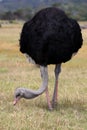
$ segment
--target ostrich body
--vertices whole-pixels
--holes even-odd
[[[49,109],[52,109],[54,106],[57,100],[58,92],[58,80],[59,74],[61,71],[61,64],[66,62],[70,60],[74,54],[78,52],[82,45],[82,36],[80,27],[76,20],[67,17],[67,16],[62,10],[55,8],[51,7],[49,8],[43,9],[36,14],[32,19],[24,24],[21,35],[20,42],[20,51],[26,55],[30,62],[38,64],[40,67],[41,74],[42,80],[43,81],[41,87],[37,90],[36,91],[24,88],[17,88],[15,92],[15,99],[14,104],[16,104],[19,99],[23,97],[27,99],[35,98],[36,97],[43,93],[45,90],[46,92],[47,101]],[[53,96],[52,101],[52,105],[49,98],[48,87],[48,75],[47,66],[51,64],[55,64],[55,83]]]

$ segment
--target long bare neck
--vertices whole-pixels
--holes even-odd
[[[19,88],[22,92],[23,90],[23,97],[27,99],[31,99],[36,97],[42,94],[46,89],[48,85],[48,72],[47,67],[43,67],[41,66],[40,68],[42,80],[42,84],[40,88],[39,89],[35,91],[36,90],[33,90],[25,88]]]

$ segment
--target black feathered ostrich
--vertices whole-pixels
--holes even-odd
[[[81,48],[82,44],[82,36],[79,24],[73,19],[67,17],[67,15],[61,10],[57,8],[51,7],[50,7],[48,8],[43,9],[36,14],[32,19],[24,24],[21,35],[20,42],[20,51],[26,55],[30,62],[32,62],[38,64],[40,67],[41,75],[42,79],[42,83],[41,87],[37,90],[36,91],[24,88],[17,88],[15,92],[15,96],[14,105],[18,102],[19,99],[23,97],[23,98],[30,99],[37,97],[45,91],[46,91],[46,94],[48,106],[51,111],[57,101],[58,89],[58,80],[59,74],[61,70],[61,64],[66,62],[70,60],[74,54],[76,54],[79,49]],[[52,104],[50,101],[48,91],[48,71],[47,66],[50,64],[55,64],[55,83],[53,96],[52,100]]]

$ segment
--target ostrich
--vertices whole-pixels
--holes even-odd
[[[42,83],[41,87],[37,90],[33,90],[25,88],[18,88],[15,90],[15,94],[14,105],[17,103],[20,98],[32,99],[40,95],[44,92],[46,92],[46,95],[48,107],[51,111],[54,107],[56,102],[57,102],[58,92],[58,80],[59,74],[61,71],[61,64],[66,62],[70,60],[72,57],[72,56],[76,54],[81,47],[82,45],[82,36],[80,27],[76,20],[67,17],[67,16],[64,11],[61,10],[57,8],[51,7],[40,10],[39,12],[36,13],[36,14],[32,19],[24,24],[21,35],[20,42],[20,51],[25,54],[29,61],[36,64],[40,66],[40,70],[42,79]],[[55,80],[54,91],[53,95],[52,102],[50,102],[48,90],[48,68],[47,70],[49,64],[54,64],[55,66]]]

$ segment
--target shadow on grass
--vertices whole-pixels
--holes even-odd
[[[87,106],[85,101],[77,100],[72,101],[68,99],[64,99],[63,101],[62,99],[59,103],[55,104],[55,108],[54,109],[55,111],[66,110],[71,109],[79,111],[87,111]],[[36,106],[42,109],[44,109],[48,110],[47,104],[45,101],[44,103],[36,104]]]
[[[56,106],[57,110],[60,109],[58,110],[63,109],[70,109],[70,108],[75,110],[82,111],[86,110],[86,102],[79,100],[75,100],[72,102],[68,99],[64,99],[66,100],[62,100],[61,103],[57,104],[57,108]]]

